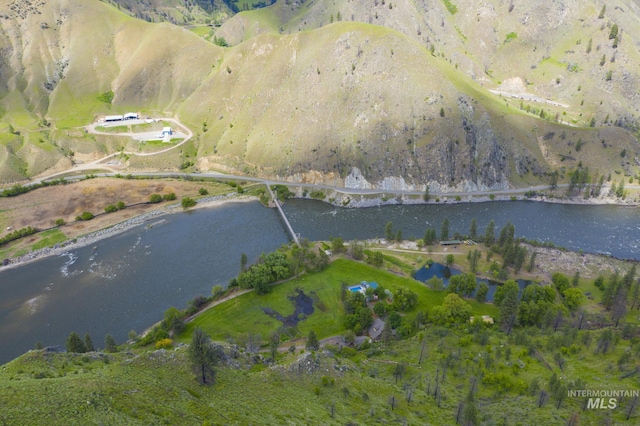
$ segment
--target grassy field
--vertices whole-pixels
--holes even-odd
[[[43,232],[39,234],[40,240],[31,246],[32,250],[36,250],[47,247],[50,247],[61,242],[66,241],[67,238],[64,233],[57,229],[52,229]]]
[[[293,295],[296,289],[301,289],[314,300],[314,313],[298,323],[298,336],[306,336],[312,329],[322,338],[340,334],[345,331],[343,323],[345,314],[340,300],[341,282],[351,285],[364,281],[373,281],[393,292],[403,285],[418,294],[418,305],[406,314],[409,319],[414,317],[416,313],[442,303],[447,293],[433,291],[415,280],[397,275],[362,263],[345,259],[338,259],[322,272],[306,274],[299,278],[274,286],[271,292],[266,295],[260,296],[252,292],[223,303],[198,316],[195,320],[187,325],[179,340],[186,342],[194,327],[201,327],[215,340],[225,340],[237,337],[247,333],[259,333],[264,340],[273,332],[278,331],[282,324],[264,313],[263,308],[270,308],[285,316],[292,314],[295,308],[287,297]],[[497,310],[493,305],[477,303],[473,300],[467,300],[472,306],[474,315],[496,315]]]
[[[35,350],[4,366],[0,372],[0,421],[7,424],[28,424],[45,421],[49,424],[147,424],[154,423],[198,425],[205,424],[289,424],[330,425],[351,422],[358,424],[427,424],[454,425],[457,406],[465,400],[475,379],[474,405],[477,411],[477,424],[563,424],[575,413],[580,413],[581,424],[602,424],[607,418],[618,424],[637,424],[637,413],[624,422],[630,400],[620,400],[616,410],[582,410],[583,398],[564,398],[558,409],[554,396],[538,408],[538,392],[530,390],[536,379],[542,389],[549,389],[549,379],[554,372],[572,389],[640,389],[637,379],[620,379],[621,373],[610,365],[630,346],[623,340],[606,356],[593,354],[593,342],[589,347],[581,343],[583,331],[576,340],[577,354],[566,355],[567,364],[562,371],[552,361],[554,349],[549,345],[555,337],[532,332],[523,345],[494,330],[451,329],[428,327],[423,333],[426,343],[423,362],[418,364],[421,348],[420,336],[383,346],[377,344],[359,351],[352,349],[312,354],[281,354],[274,363],[250,361],[251,357],[236,352],[227,365],[218,367],[217,382],[214,386],[198,385],[186,359],[185,347],[155,351],[126,350],[121,353],[55,354]],[[549,369],[538,359],[531,356],[527,345],[534,345],[550,363]],[[439,377],[440,397],[434,398],[435,376]],[[402,374],[394,375],[398,364],[404,365]]]

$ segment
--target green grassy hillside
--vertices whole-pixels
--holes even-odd
[[[640,111],[634,101],[633,83],[638,79],[638,52],[634,47],[640,39],[637,29],[640,23],[640,9],[634,1],[622,0],[608,3],[604,12],[599,1],[580,2],[580,6],[563,2],[549,2],[544,5],[491,0],[480,5],[470,0],[445,1],[434,0],[418,3],[402,0],[395,2],[338,1],[292,2],[282,0],[265,9],[240,13],[225,23],[216,33],[235,44],[266,32],[287,34],[314,29],[341,21],[354,21],[382,26],[399,31],[457,65],[459,71],[490,88],[499,88],[516,93],[527,92],[580,109],[584,113],[619,118],[633,122]],[[614,24],[619,28],[618,42],[615,46],[611,31]],[[611,80],[606,79],[607,71],[613,71]],[[603,54],[606,62],[601,64]]]

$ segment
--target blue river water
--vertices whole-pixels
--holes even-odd
[[[62,256],[50,257],[19,267],[0,271],[0,365],[34,347],[38,341],[45,345],[63,345],[69,332],[89,333],[98,347],[102,347],[103,338],[108,333],[121,343],[132,329],[139,333],[161,319],[164,311],[172,306],[182,308],[197,295],[209,295],[213,285],[224,285],[239,272],[241,254],[246,253],[251,264],[262,253],[272,251],[290,239],[276,211],[263,207],[257,202],[232,202],[219,206],[152,219],[153,226],[143,225],[85,247],[72,250]],[[439,232],[444,217],[450,219],[450,234],[467,232],[472,218],[476,218],[480,234],[492,218],[498,229],[510,220],[516,226],[516,235],[548,241],[576,250],[605,253],[621,258],[640,259],[640,209],[614,206],[586,206],[520,202],[469,203],[445,205],[402,205],[357,209],[340,208],[314,200],[288,200],[284,209],[295,231],[311,240],[327,240],[331,236],[339,236],[347,240],[383,237],[385,224],[389,221],[407,237],[422,237],[426,228],[433,227]]]

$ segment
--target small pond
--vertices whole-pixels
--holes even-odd
[[[416,280],[426,283],[430,278],[435,277],[443,279],[443,284],[445,288],[448,286],[450,276],[457,275],[464,273],[461,270],[437,263],[434,263],[430,266],[426,265],[417,271],[414,276]],[[502,283],[484,278],[480,278],[476,277],[476,286],[483,282],[488,285],[489,289],[487,296],[487,301],[492,302],[494,297],[495,292],[498,286],[502,285]],[[520,288],[519,297],[522,295],[522,290],[533,281],[518,279],[517,282]]]

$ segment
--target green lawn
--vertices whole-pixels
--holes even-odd
[[[47,247],[50,247],[56,244],[66,241],[67,238],[65,234],[58,229],[51,229],[38,234],[41,239],[31,246],[32,250],[36,250]]]
[[[270,294],[259,296],[252,292],[231,300],[213,308],[199,316],[186,327],[178,340],[187,342],[194,327],[201,327],[215,340],[225,340],[248,332],[259,333],[264,340],[269,334],[278,330],[282,323],[266,315],[261,308],[270,308],[285,316],[290,315],[294,310],[293,303],[286,297],[293,294],[298,287],[314,299],[314,313],[298,323],[298,330],[301,336],[306,336],[311,329],[315,330],[319,338],[327,337],[339,334],[345,331],[343,324],[344,312],[340,299],[341,282],[356,284],[362,281],[374,281],[393,292],[403,285],[418,294],[418,305],[406,314],[411,319],[420,311],[442,303],[447,293],[434,291],[412,278],[402,277],[360,262],[344,259],[338,259],[330,264],[326,270],[316,273],[311,273],[285,283],[274,286]],[[472,307],[474,315],[497,315],[497,310],[492,304],[481,304],[473,300],[468,300]]]

